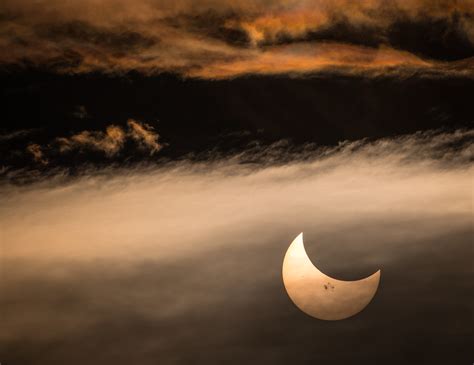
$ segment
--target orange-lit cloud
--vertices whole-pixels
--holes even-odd
[[[153,129],[150,125],[146,124],[142,124],[130,119],[127,123],[130,129],[129,132],[130,137],[136,141],[143,148],[149,151],[151,155],[161,150],[164,147],[158,143],[159,135],[153,131]]]
[[[420,32],[425,32],[424,39],[435,42],[431,47],[436,51],[438,43],[442,42],[448,57],[452,49],[463,51],[454,57],[467,58],[474,56],[474,0],[453,1],[449,0],[399,0],[388,2],[381,0],[326,0],[218,1],[208,0],[175,2],[138,0],[71,1],[43,0],[34,2],[6,0],[2,5],[4,16],[0,22],[0,46],[10,51],[0,54],[0,65],[34,65],[48,68],[61,72],[80,73],[98,71],[106,73],[121,73],[136,71],[147,74],[173,72],[186,76],[219,78],[251,73],[294,73],[323,72],[328,69],[344,73],[383,74],[390,67],[399,68],[399,73],[408,68],[429,74],[457,74],[473,77],[472,61],[451,66],[452,59],[441,60],[426,52],[421,43],[414,46],[405,40]],[[410,25],[408,33],[399,35],[405,23]]]
[[[145,150],[151,155],[159,151],[163,146],[158,143],[159,136],[150,125],[130,119],[127,123],[129,129],[125,130],[119,126],[111,125],[107,127],[105,132],[97,131],[83,131],[68,137],[63,137],[57,138],[56,142],[58,146],[59,152],[63,153],[74,150],[91,149],[104,152],[106,156],[111,157],[119,153],[128,139],[135,141],[141,148]]]
[[[390,71],[403,72],[408,70],[433,69],[437,66],[436,62],[424,60],[409,53],[387,48],[376,49],[342,44],[312,44],[304,43],[302,44],[281,46],[256,52],[253,56],[232,61],[226,61],[211,63],[205,68],[189,72],[191,75],[206,78],[220,78],[233,77],[245,74],[302,74],[323,71],[344,71],[349,73],[358,74],[373,72],[379,74]]]
[[[464,20],[460,25],[469,37],[472,24],[470,17],[474,12],[474,2],[470,0],[461,1],[441,0],[430,1],[426,0],[397,0],[388,2],[383,0],[363,0],[357,1],[343,0],[298,1],[277,1],[273,2],[275,6],[268,11],[262,10],[253,18],[229,23],[230,26],[240,27],[246,31],[254,43],[275,40],[279,35],[284,34],[294,37],[303,36],[308,32],[326,28],[339,21],[345,21],[357,27],[368,26],[378,28],[381,32],[395,22],[403,18],[409,19],[415,22],[430,19],[448,19],[453,21],[453,17],[459,16]],[[474,38],[470,38],[473,43]]]
[[[107,127],[106,132],[96,132],[84,131],[68,138],[64,137],[58,138],[57,142],[59,143],[61,152],[69,151],[73,149],[90,148],[102,151],[108,156],[112,156],[118,152],[122,147],[125,141],[125,133],[120,127],[111,125]]]

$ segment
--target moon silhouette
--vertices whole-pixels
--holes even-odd
[[[366,307],[375,295],[380,281],[380,270],[366,278],[354,281],[343,281],[332,278],[324,274],[313,265],[306,253],[303,241],[303,232],[296,237],[287,250],[283,263],[282,273],[284,285],[289,296],[297,307],[310,316],[324,320],[341,320],[352,316],[358,313]]]

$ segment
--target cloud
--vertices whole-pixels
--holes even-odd
[[[367,75],[424,73],[428,76],[451,75],[472,77],[474,49],[473,26],[474,4],[472,0],[456,1],[444,0],[430,1],[424,0],[387,2],[380,0],[351,1],[347,0],[267,1],[184,1],[171,5],[167,2],[142,0],[70,1],[66,4],[55,0],[43,0],[36,2],[7,0],[2,5],[4,15],[0,21],[0,45],[10,50],[0,56],[0,63],[4,65],[32,65],[70,73],[102,72],[112,74],[135,71],[147,74],[174,72],[188,77],[227,78],[250,73],[289,73],[298,74],[327,72],[356,73]],[[454,62],[462,59],[470,60],[463,63]],[[393,73],[391,68],[399,68],[398,73]]]
[[[81,105],[78,105],[73,112],[73,116],[79,119],[85,119],[89,117],[89,115],[85,106]]]
[[[0,141],[3,142],[8,142],[12,140],[20,139],[30,134],[35,130],[33,129],[23,129],[14,131],[8,133],[0,134]]]
[[[35,162],[45,165],[48,164],[48,160],[44,157],[44,154],[42,149],[40,145],[36,144],[31,144],[27,146],[27,151],[32,155]]]
[[[70,227],[55,238],[47,237],[43,240],[37,240],[34,248],[28,244],[28,237],[42,236],[28,230],[15,237],[15,225],[5,225],[7,241],[24,242],[5,246],[7,256],[30,255],[36,250],[44,251],[48,258],[68,256],[90,258],[128,255],[129,250],[140,257],[140,253],[163,249],[161,257],[169,255],[186,255],[187,249],[193,254],[195,239],[234,232],[234,225],[253,227],[252,221],[283,222],[294,208],[301,206],[301,210],[285,227],[311,224],[315,219],[320,221],[319,226],[327,220],[323,212],[317,213],[320,204],[327,213],[335,214],[333,223],[354,220],[353,210],[369,218],[387,209],[387,214],[432,215],[467,214],[471,209],[469,200],[462,202],[459,197],[469,195],[472,169],[471,163],[473,131],[462,130],[451,133],[423,132],[394,139],[383,139],[372,142],[360,141],[343,143],[336,147],[297,152],[285,158],[285,147],[279,145],[209,162],[179,162],[159,167],[134,170],[103,170],[96,176],[91,172],[84,171],[83,177],[66,184],[64,188],[55,180],[38,182],[38,188],[48,187],[49,194],[36,196],[36,185],[23,187],[3,186],[3,190],[15,195],[18,200],[18,215],[12,215],[13,221],[31,208],[38,209],[48,201],[52,202],[70,200],[71,208],[77,209],[77,220],[68,216],[57,222]],[[98,245],[84,247],[80,242],[90,240],[100,222],[87,213],[94,205],[94,199],[99,199],[104,206],[96,213],[121,222],[114,231],[101,234]],[[51,203],[51,210],[41,218],[44,222],[56,220],[64,206]],[[141,197],[135,206],[127,203],[138,191]],[[157,234],[157,243],[148,248],[147,239]],[[142,241],[145,246],[127,245],[128,239]],[[184,238],[177,228],[182,225],[190,229]],[[81,219],[91,228],[88,232],[80,231]],[[434,199],[429,205],[411,203],[412,199],[419,202]],[[156,207],[166,207],[162,214],[154,213]],[[306,209],[317,210],[309,215],[305,218]],[[111,209],[116,206],[123,206],[126,211]],[[71,242],[66,246],[59,243],[65,240]],[[209,245],[216,248],[220,245],[216,242]],[[206,251],[207,244],[197,249]],[[38,218],[32,209],[32,219]],[[78,236],[70,236],[73,230]]]
[[[161,150],[164,147],[158,143],[159,135],[154,132],[153,127],[147,124],[142,124],[130,119],[127,123],[129,127],[129,134],[131,138],[138,142],[141,147],[147,150],[149,150],[151,155]]]
[[[296,45],[285,45],[271,48],[257,53],[252,57],[238,59],[232,62],[226,61],[211,63],[206,68],[189,72],[193,76],[215,79],[233,77],[248,74],[306,74],[324,71],[338,72],[344,69],[346,73],[363,75],[374,74],[380,75],[388,73],[397,74],[395,73],[405,74],[410,71],[414,72],[421,68],[436,70],[437,63],[424,60],[407,52],[403,52],[388,48],[382,48],[378,49],[340,44],[325,44],[317,45],[309,43],[300,43]]]
[[[57,139],[57,143],[59,144],[59,151],[64,152],[76,149],[90,148],[105,152],[107,156],[111,157],[120,151],[124,144],[126,135],[121,127],[111,125],[107,127],[105,132],[96,132],[84,131],[67,138],[68,137],[62,137]]]
[[[159,167],[89,171],[74,179],[51,178],[23,186],[1,185],[2,257],[3,271],[1,305],[5,314],[0,335],[3,359],[58,364],[69,358],[72,364],[109,362],[151,364],[158,358],[164,363],[241,363],[246,357],[272,363],[345,363],[349,357],[358,364],[373,356],[373,340],[377,339],[377,359],[393,365],[402,362],[406,352],[441,363],[454,358],[465,359],[471,355],[470,296],[473,281],[469,280],[472,238],[472,131],[462,130],[451,133],[422,132],[397,138],[343,143],[339,147],[302,152],[283,158],[283,144],[265,150],[252,162],[249,157],[253,152],[230,159],[202,162],[183,161]],[[281,283],[281,265],[288,243],[303,230],[306,246],[312,261],[325,272],[340,279],[354,280],[382,268],[382,282],[374,301],[358,317],[329,325],[304,316],[288,299]],[[346,347],[348,342],[356,344],[357,352]],[[393,347],[404,350],[394,355]],[[431,350],[426,353],[425,340]]]
[[[137,142],[141,148],[148,151],[151,156],[164,146],[158,143],[159,136],[150,125],[141,123],[131,119],[127,121],[128,128],[127,132],[119,126],[111,125],[107,127],[105,132],[97,131],[84,131],[69,137],[61,137],[56,139],[60,153],[68,152],[74,150],[91,149],[103,152],[109,157],[113,157],[121,151],[126,143],[127,139],[131,139]]]

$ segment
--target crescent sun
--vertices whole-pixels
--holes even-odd
[[[310,260],[305,250],[303,240],[303,232],[296,237],[287,250],[283,263],[282,275],[285,288],[290,298],[300,310],[313,317],[324,320],[341,320],[352,316],[358,313],[366,307],[375,295],[380,281],[380,270],[366,278],[354,281],[343,281],[329,277],[316,268]]]

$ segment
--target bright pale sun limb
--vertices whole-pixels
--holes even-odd
[[[324,320],[341,320],[354,316],[365,308],[375,296],[380,280],[380,270],[366,278],[354,281],[343,281],[332,278],[324,274],[313,265],[306,253],[303,241],[303,232],[296,237],[287,250],[283,263],[283,280],[287,293],[296,306],[305,313],[313,317]]]

